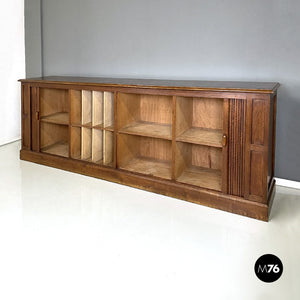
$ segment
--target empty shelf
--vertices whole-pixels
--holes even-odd
[[[122,166],[120,166],[120,170],[121,169],[144,174],[149,175],[150,175],[167,179],[171,179],[171,163],[166,161],[163,161],[139,157],[141,158],[135,158],[130,161],[126,165]]]
[[[168,124],[164,124],[148,122],[135,122],[125,127],[120,130],[121,133],[125,133],[135,135],[150,137],[162,138],[163,139],[172,140],[172,126]]]
[[[69,157],[69,146],[67,142],[63,142],[63,141],[45,147],[41,149],[41,152],[48,153],[48,154],[52,154],[65,157]]]
[[[66,112],[59,112],[61,113],[57,113],[46,116],[43,116],[41,119],[41,121],[49,123],[52,123],[64,125],[68,125],[69,123],[69,114]]]
[[[222,132],[221,130],[202,128],[192,127],[184,132],[176,138],[176,141],[198,144],[215,147],[222,147]]]
[[[221,191],[221,181],[222,183],[221,171],[219,170],[204,168],[195,166],[191,166],[183,171],[183,172],[177,179],[178,182],[180,182],[197,186],[210,189]]]

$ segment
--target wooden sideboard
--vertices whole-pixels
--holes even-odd
[[[22,148],[20,154],[21,159],[115,182],[254,218],[267,221],[275,191],[274,169],[275,143],[276,102],[278,83],[232,82],[156,80],[74,77],[45,77],[21,80],[22,94]]]

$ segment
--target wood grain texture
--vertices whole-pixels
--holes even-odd
[[[40,115],[41,117],[50,115],[61,112],[69,112],[68,90],[66,89],[53,89],[41,88],[39,89],[40,97]]]
[[[68,148],[69,135],[68,126],[55,124],[41,122],[40,125],[40,136],[41,136],[40,140],[41,146],[40,144],[41,150],[42,152],[51,149],[52,146],[59,145],[63,145],[65,149],[69,151]],[[62,147],[58,147],[57,150],[59,153],[62,149]],[[56,148],[51,152],[54,154],[53,152]],[[63,156],[69,156],[67,155],[63,154],[65,155]],[[58,153],[57,153],[58,156],[60,154]],[[48,153],[50,153],[49,150]]]
[[[193,106],[193,102],[191,98],[185,97],[176,97],[176,136],[179,136],[192,127]]]
[[[175,172],[175,180],[185,183],[195,185],[206,188],[212,189],[221,190],[222,182],[221,170],[222,166],[222,149],[200,145],[185,143],[177,142],[176,145]]]
[[[229,169],[228,162],[228,147],[229,127],[229,99],[225,98],[224,100],[223,109],[223,138],[224,136],[228,139],[226,145],[223,145],[222,152],[222,169],[221,167],[222,173],[222,192],[226,195],[228,191],[228,167]]]
[[[101,130],[96,129],[92,129],[92,162],[97,163],[102,163],[103,159],[103,131]]]
[[[192,127],[185,131],[180,135],[176,138],[176,141],[180,141],[185,142],[199,144],[209,146],[217,147],[221,148],[222,146],[222,134],[223,136],[222,130],[220,130],[205,128]]]
[[[62,168],[70,168],[81,173],[93,173],[97,177],[103,177],[110,180],[180,197],[190,201],[267,220],[268,207],[275,189],[273,177],[274,163],[274,113],[276,106],[273,99],[275,94],[264,92],[253,93],[240,90],[198,89],[177,87],[173,89],[168,86],[162,88],[112,84],[49,82],[31,81],[28,85],[31,119],[29,136],[30,148],[42,153],[25,150],[21,150],[21,157],[55,165],[59,162],[63,164]],[[26,88],[22,90],[22,129],[25,118],[24,111]],[[27,128],[21,136],[26,143]]]
[[[77,90],[69,90],[70,104],[70,116],[71,124],[81,124],[82,114],[82,106],[81,101],[82,95],[81,91]]]
[[[160,139],[150,138],[146,137],[129,135],[125,134],[119,134],[118,137],[117,149],[118,167],[121,169],[125,169],[129,171],[156,176],[163,178],[171,179],[172,144],[171,141]]]
[[[267,203],[268,199],[268,190],[270,190],[270,186],[272,179],[267,175],[270,168],[270,147],[272,147],[272,136],[269,132],[273,130],[272,127],[271,114],[272,116],[271,96],[267,99],[261,99],[259,95],[254,94],[247,97],[247,107],[249,111],[247,114],[247,128],[246,137],[247,141],[246,145],[245,160],[246,171],[245,176],[246,180],[245,193],[245,198],[262,203]]]
[[[68,143],[63,141],[60,141],[56,143],[42,148],[41,151],[45,153],[56,155],[64,157],[68,157],[69,155],[69,147]]]
[[[22,123],[21,129],[22,143],[22,149],[30,150],[31,148],[31,104],[30,89],[30,85],[28,84],[22,84],[21,87],[21,103]]]
[[[264,194],[263,177],[263,173],[261,169],[261,168],[264,164],[264,157],[263,152],[251,151],[250,154],[250,195],[252,195],[260,197]]]
[[[193,117],[192,126],[195,127],[214,129],[221,130],[223,127],[223,99],[213,98],[193,98]]]
[[[73,172],[79,173],[85,175],[103,179],[113,182],[157,193],[195,203],[241,215],[265,221],[268,220],[270,201],[266,204],[259,203],[251,201],[235,196],[227,195],[217,191],[208,190],[174,182],[169,180],[165,180],[154,177],[136,174],[123,170],[118,170],[98,165],[83,161],[77,161],[47,154],[29,151],[25,150],[21,150],[20,155],[21,159]],[[269,198],[271,201],[271,197],[272,193]]]
[[[91,161],[92,157],[92,129],[82,127],[81,130],[81,159],[83,160],[87,160]]]
[[[31,106],[31,149],[34,151],[40,151],[40,118],[39,120],[40,114],[40,99],[39,88],[34,87],[30,87],[30,96],[31,102],[30,100]]]
[[[216,170],[205,168],[194,166],[190,166],[189,168],[185,169],[182,173],[177,179],[178,182],[180,182],[205,188],[214,190],[221,191],[221,183],[222,179],[221,172],[220,170]]]
[[[104,112],[103,106],[104,108],[103,92],[95,91],[93,91],[92,94],[92,125],[94,126],[98,126],[102,127],[103,126]]]
[[[103,116],[104,122],[104,127],[110,127],[114,125],[114,93],[108,92],[104,92],[104,118]]]
[[[197,145],[193,144],[191,145],[192,151],[192,159],[191,161],[192,165],[211,169],[216,169],[221,170],[222,168],[222,149],[217,148],[213,147],[209,147],[201,145]]]
[[[81,128],[79,127],[73,127],[73,125],[70,129],[70,157],[74,159],[81,159]]]
[[[220,92],[225,91],[244,92],[267,93],[267,94],[275,92],[279,88],[279,83],[275,82],[259,82],[225,81],[207,81],[185,80],[170,80],[148,79],[117,78],[91,77],[81,77],[59,76],[46,76],[48,77],[31,78],[18,80],[22,82],[36,83],[40,84],[46,82],[70,85],[79,85],[77,84],[101,87],[116,87],[114,86],[123,87],[149,89],[168,89],[175,90],[179,89],[184,90],[207,91],[216,91]]]
[[[244,194],[245,180],[244,175],[245,177],[245,153],[245,143],[246,121],[246,108],[245,101],[238,99],[229,99],[229,131],[228,154],[228,192],[229,194],[242,197]]]
[[[103,161],[104,165],[108,165],[113,166],[114,152],[114,133],[109,131],[104,130],[103,143]]]
[[[146,122],[163,124],[167,124],[172,125],[172,97],[167,96],[147,95],[140,95],[140,103],[139,120]]]
[[[158,177],[166,179],[171,179],[171,166],[169,162],[157,160],[149,158],[142,157],[138,157],[131,160],[126,164],[121,166],[120,169],[121,169],[137,173],[145,174],[145,175]]]
[[[69,114],[65,112],[58,112],[60,113],[55,113],[47,116],[41,117],[40,121],[50,123],[65,125],[68,125],[69,123]]]
[[[81,119],[81,124],[92,124],[92,93],[91,91],[83,90],[82,93],[82,105],[81,110],[82,114]]]
[[[265,112],[266,107],[264,101],[259,99],[253,99],[252,104],[252,127],[251,134],[252,132],[251,139],[251,144],[262,145],[264,144],[265,122],[266,110]]]
[[[139,107],[140,101],[140,96],[136,94],[118,93],[117,98],[117,108],[118,106],[117,114],[117,129],[120,130],[125,127],[129,125],[138,121],[139,119],[139,113],[140,105]]]
[[[122,128],[119,132],[124,133],[136,135],[161,138],[165,139],[172,140],[172,125],[166,124],[151,123],[149,122],[140,121],[138,122],[134,122]]]

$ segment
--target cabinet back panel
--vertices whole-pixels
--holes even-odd
[[[168,96],[145,95],[141,95],[140,98],[140,120],[142,121],[159,123],[166,124],[171,124],[172,122],[172,97]]]
[[[192,145],[192,162],[191,160],[192,165],[206,168],[213,169],[221,170],[222,168],[222,149],[217,148],[198,145]]]
[[[71,123],[80,124],[81,122],[81,91],[77,90],[70,90],[70,103],[71,107],[70,112],[71,110]]]
[[[139,137],[140,141],[140,156],[160,160],[171,161],[172,157],[172,146],[171,141],[164,140],[160,139],[143,137]]]
[[[117,124],[119,129],[127,125],[137,121],[139,118],[139,95],[134,94],[118,93],[117,110]]]
[[[223,99],[215,98],[193,98],[193,121],[192,126],[195,127],[207,128],[216,129],[223,129]]]
[[[68,112],[69,110],[68,97],[68,90],[58,89],[53,89],[41,88],[40,91],[40,112],[41,116],[45,116],[60,112]]]
[[[40,122],[41,130],[41,148],[43,148],[54,144],[60,142],[68,142],[69,134],[68,126],[54,124],[48,123]]]

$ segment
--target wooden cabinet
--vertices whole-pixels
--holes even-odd
[[[276,102],[278,83],[224,82],[173,81],[95,78],[54,77],[38,78],[20,80],[22,84],[22,142],[21,159],[67,170],[127,185],[239,214],[263,220],[267,220],[275,190],[274,169]]]

